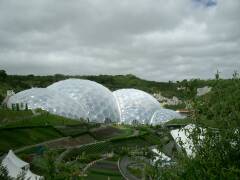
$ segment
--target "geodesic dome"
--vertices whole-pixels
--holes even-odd
[[[184,116],[177,112],[173,110],[167,109],[162,108],[162,109],[159,110],[155,112],[151,119],[150,124],[152,125],[156,125],[161,124],[174,119],[181,119],[185,118]]]
[[[119,108],[120,114],[120,122],[127,124],[132,124],[132,122],[137,122],[141,124],[149,124],[150,120],[154,113],[160,109],[161,109],[160,103],[152,96],[149,94],[143,91],[135,89],[119,89],[121,90],[114,91],[113,94],[117,100]]]
[[[111,120],[109,121],[115,122],[119,120],[119,116],[118,107],[115,99],[111,91],[102,85],[92,81],[87,80],[75,79],[69,79],[61,81],[60,81],[53,84],[47,87],[47,89],[53,90],[57,92],[61,93],[70,98],[77,103],[81,104],[84,108],[86,112],[87,116],[88,119],[93,122],[104,122],[107,120]]]
[[[12,104],[20,104],[20,109],[24,109],[25,104],[27,104],[29,109],[35,109],[39,108],[47,111],[51,113],[77,120],[81,118],[94,122],[102,123],[107,122],[118,122],[126,124],[149,124],[156,125],[175,118],[182,118],[177,112],[161,108],[160,103],[151,95],[143,91],[135,89],[121,89],[112,93],[109,89],[93,81],[77,79],[69,79],[54,83],[46,88],[34,88],[20,92],[10,97],[7,103],[8,107],[11,108]]]
[[[8,101],[8,107],[11,108],[12,104],[19,104],[19,106],[24,106],[19,108],[25,108],[25,104],[27,104],[29,109],[36,109],[41,108],[39,109],[45,110],[53,114],[54,114],[74,119],[86,118],[86,114],[84,108],[79,104],[74,101],[73,101],[68,97],[60,93],[56,93],[56,92],[49,89],[43,88],[34,88],[26,90],[25,90],[18,93],[10,97]]]

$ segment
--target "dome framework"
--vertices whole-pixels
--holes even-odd
[[[61,93],[70,98],[77,103],[82,105],[87,115],[87,118],[92,122],[100,122],[102,123],[106,121],[110,121],[115,122],[119,120],[119,114],[116,101],[110,90],[100,84],[97,83],[92,81],[87,80],[73,79],[67,79],[69,80],[65,80],[57,82],[47,87],[47,89],[53,90],[59,93]]]
[[[13,103],[14,104],[19,104],[22,110],[25,106],[26,103],[29,109],[40,109],[45,110],[51,113],[69,118],[76,119],[85,118],[87,117],[85,112],[82,106],[81,105],[76,103],[69,98],[60,93],[55,93],[57,92],[44,88],[33,88],[31,89],[25,90],[18,93],[10,97],[8,103],[8,107],[11,108]]]
[[[77,79],[69,79],[57,82],[45,88],[34,88],[22,91],[10,97],[7,104],[10,109],[15,104],[27,104],[29,109],[42,109],[54,114],[73,119],[79,120],[81,118],[91,122],[103,123],[116,122],[126,124],[146,124],[157,125],[173,119],[181,119],[184,117],[172,110],[162,108],[159,102],[151,95],[143,91],[135,89],[123,89],[117,90],[112,93],[109,89],[93,81]]]
[[[121,90],[114,91],[113,94],[117,100],[121,117],[120,119],[121,123],[130,124],[132,124],[133,120],[135,123],[136,121],[140,124],[149,124],[151,118],[155,111],[156,111],[162,108],[160,104],[154,97],[147,93],[143,91],[135,89],[119,89]]]

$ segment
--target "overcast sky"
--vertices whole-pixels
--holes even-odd
[[[43,75],[60,73],[65,74],[84,75],[107,74],[133,74],[142,78],[159,81],[178,80],[186,78],[212,78],[217,69],[221,72],[222,77],[230,77],[234,70],[240,70],[240,0],[31,0],[27,1],[15,0],[0,0],[0,69],[5,69],[8,74],[39,74]]]

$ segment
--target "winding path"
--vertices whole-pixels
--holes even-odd
[[[107,141],[98,141],[96,142],[85,144],[80,145],[76,146],[73,146],[68,148],[63,152],[59,155],[55,162],[58,163],[60,163],[66,155],[70,152],[72,152],[70,151],[76,148],[80,148],[86,146],[92,145],[100,143],[103,143]]]
[[[129,156],[124,156],[124,157],[119,159],[118,163],[118,167],[121,174],[126,180],[140,180],[140,179],[130,173],[127,168],[128,166],[131,162],[131,160],[127,157]]]
[[[113,154],[109,153],[108,154],[104,154],[104,155],[105,156],[100,159],[95,160],[86,165],[85,169],[84,167],[82,174],[83,173],[84,175],[87,170],[88,169],[98,162],[101,161],[102,161],[109,158],[113,157]]]
[[[47,145],[49,143],[57,142],[60,141],[69,139],[72,137],[66,136],[68,137],[64,137],[60,138],[47,141],[44,141],[44,142],[32,145],[25,146],[21,148],[19,148],[13,151],[16,153],[18,153],[25,150],[29,148],[40,146]]]

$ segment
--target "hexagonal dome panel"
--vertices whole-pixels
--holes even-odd
[[[119,120],[119,114],[117,104],[115,99],[111,91],[105,87],[95,82],[87,80],[75,79],[69,79],[61,81],[60,81],[53,84],[47,87],[49,89],[62,93],[83,106],[87,113],[87,116],[91,122],[104,122],[107,120],[111,120],[109,121],[115,122]]]
[[[162,109],[159,110],[154,113],[150,122],[151,125],[158,125],[164,123],[173,119],[182,119],[186,117],[177,112],[173,110],[167,109],[162,108]]]
[[[10,97],[10,98],[8,102],[8,107],[11,108],[12,104],[17,104],[25,106],[25,104],[27,104],[29,109],[35,109],[39,108],[43,110],[45,110],[53,114],[54,114],[74,119],[86,118],[86,113],[83,107],[79,104],[74,101],[70,98],[60,93],[56,93],[56,92],[49,89],[43,88],[33,88],[31,89],[25,90],[18,93]]]
[[[153,115],[157,110],[161,109],[161,105],[160,104],[154,97],[147,93],[143,91],[135,89],[119,89],[121,90],[114,91],[113,94],[117,100],[119,108],[120,114],[120,120],[122,123],[131,124],[134,122],[137,122],[141,124],[149,124],[150,120]]]

